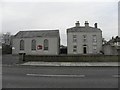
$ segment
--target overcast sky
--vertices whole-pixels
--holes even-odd
[[[99,27],[102,31],[103,37],[104,38],[107,40],[108,40],[113,36],[119,35],[118,34],[118,1],[116,0],[112,0],[105,2],[105,0],[100,2],[96,2],[95,0],[90,2],[86,1],[87,2],[77,2],[79,1],[71,2],[47,2],[41,2],[35,1],[37,2],[31,1],[17,2],[14,0],[3,0],[1,4],[2,8],[2,23],[2,31],[3,33],[7,32],[11,32],[11,34],[15,34],[19,31],[26,30],[32,30],[36,29],[43,30],[52,30],[59,29],[61,38],[61,44],[62,44],[66,45],[67,39],[66,33],[66,29],[75,26],[75,21],[79,21],[81,26],[84,26],[84,22],[87,21],[89,22],[90,26],[94,26],[94,23],[98,23],[98,29]]]

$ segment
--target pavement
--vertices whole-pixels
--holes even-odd
[[[26,66],[119,66],[118,62],[27,62],[25,63],[19,65]]]

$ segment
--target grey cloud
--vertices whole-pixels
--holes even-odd
[[[84,25],[84,21],[87,20],[91,23],[89,24],[93,26],[94,23],[97,22],[99,27],[102,29],[104,34],[103,34],[106,39],[111,38],[111,36],[116,35],[117,31],[116,29],[117,25],[117,3],[104,2],[100,3],[94,2],[86,3],[88,2],[80,3],[73,3],[75,2],[69,3],[65,2],[61,3],[50,2],[32,3],[27,2],[17,3],[13,2],[7,3],[9,2],[4,2],[3,5],[2,10],[3,8],[3,15],[2,28],[3,32],[8,32],[8,31],[14,34],[20,30],[29,29],[60,29],[62,44],[66,44],[65,40],[66,42],[65,32],[67,28],[72,27],[73,27],[75,22],[78,20],[79,20],[81,25]],[[108,31],[110,34],[110,36],[108,38],[107,33]],[[114,32],[111,30],[114,29]]]

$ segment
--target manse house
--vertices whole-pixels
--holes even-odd
[[[27,55],[58,55],[59,53],[60,39],[59,30],[36,30],[38,31],[34,30],[32,31],[20,31],[15,35],[14,36],[13,41],[13,45],[12,45],[13,47],[12,54],[16,54],[23,53]]]
[[[100,30],[97,26],[97,23],[94,24],[94,27],[89,26],[89,25],[88,21],[85,21],[85,26],[80,26],[80,24],[78,20],[75,24],[75,27],[69,28],[67,30],[67,47],[68,45],[67,53],[70,54],[99,54],[102,49],[102,33],[101,28]]]

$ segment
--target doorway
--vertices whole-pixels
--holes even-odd
[[[86,47],[83,47],[83,53],[86,54],[87,52],[87,51]]]
[[[87,45],[83,45],[83,54],[87,54]]]

